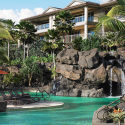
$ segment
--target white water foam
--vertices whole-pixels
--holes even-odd
[[[123,96],[125,93],[125,75],[123,71],[122,70],[121,68],[121,91]]]
[[[112,96],[112,71],[113,69],[111,67],[110,72],[110,78],[111,76],[110,81],[110,96]]]

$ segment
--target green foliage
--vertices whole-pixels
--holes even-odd
[[[74,44],[74,49],[79,50],[81,50],[81,48],[82,50],[81,45],[83,41],[82,37],[77,37],[72,41]]]
[[[103,39],[102,37],[101,46],[106,47],[106,51],[108,51],[108,46],[110,49],[111,52],[111,47],[119,45],[117,43],[117,34],[113,32],[107,32],[105,37]]]
[[[99,35],[93,34],[95,35],[92,35],[88,38],[87,39],[83,39],[82,43],[81,44],[81,51],[86,51],[96,48],[98,48],[99,51],[101,51],[101,46],[100,48],[101,42],[101,37],[97,36]]]
[[[123,121],[125,116],[125,112],[120,112],[122,113],[109,113],[109,117],[113,118],[113,119],[115,123],[119,121],[119,118],[122,122]]]
[[[22,65],[23,64],[22,60],[18,59],[18,61],[16,58],[14,61],[13,59],[10,63],[10,65]]]
[[[0,49],[0,62],[4,63],[8,63],[9,61],[9,60],[6,54],[5,55],[5,51],[2,49]]]
[[[56,75],[57,77],[56,69],[56,65],[53,69],[49,68],[49,69],[52,73],[51,78],[53,79]]]
[[[58,31],[61,36],[63,36],[63,40],[64,39],[64,35],[69,34],[70,35],[72,33],[74,24],[71,20],[75,19],[74,18],[69,11],[62,10],[62,12],[61,10],[58,14],[57,12],[56,19],[53,21],[55,21],[55,25],[53,26],[55,26],[57,31]],[[64,42],[65,44],[65,41]]]
[[[35,35],[36,37],[35,32],[37,31],[34,26],[31,22],[27,21],[23,20],[25,21],[19,21],[21,22],[17,25],[16,26],[20,31],[19,32],[19,36],[20,40],[24,43],[25,41],[25,44],[31,44],[35,39]]]
[[[42,57],[38,57],[37,60],[39,62],[53,62],[53,56],[51,54],[47,54],[46,52],[46,55]]]
[[[12,36],[11,35],[9,32],[9,31],[12,27],[10,26],[14,24],[13,23],[12,20],[6,20],[0,19],[0,39],[13,40]]]
[[[34,43],[32,43],[30,48],[29,49],[29,57],[34,56],[40,57],[44,56],[44,53],[41,49],[43,46],[44,45],[42,41],[36,39]]]
[[[35,76],[42,75],[42,71],[39,67],[39,64],[37,62],[37,57],[27,57],[25,61],[24,59],[23,66],[20,70],[20,71],[23,75],[25,78],[27,75],[29,82],[29,86],[31,86],[31,82],[33,75]]]
[[[17,74],[9,73],[11,74],[4,75],[3,83],[4,83],[9,86],[18,85],[16,86],[23,84],[22,74],[21,76],[21,74]]]

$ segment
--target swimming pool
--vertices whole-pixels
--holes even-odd
[[[118,98],[96,98],[78,97],[67,97],[55,96],[51,96],[49,100],[55,101],[64,102],[64,105],[60,107],[50,108],[39,109],[21,110],[9,111],[0,113],[0,124],[3,125],[92,125],[92,119],[94,111],[96,110],[103,105],[106,105],[113,101],[117,99]],[[34,92],[30,93],[33,97],[35,94],[35,92],[33,93]]]

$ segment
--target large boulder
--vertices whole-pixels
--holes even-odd
[[[82,51],[84,52],[79,52],[79,59],[78,64],[84,68],[87,69],[89,69],[97,67],[99,64],[99,54],[97,48],[96,48],[94,49],[93,49],[89,51],[84,51],[86,52]]]
[[[79,89],[75,88],[76,89],[69,89],[71,90],[67,89],[64,89],[57,92],[56,91],[56,96],[64,96],[77,97],[81,97],[81,91]]]
[[[56,58],[56,61],[61,63],[64,64],[69,64],[69,65],[73,64],[77,64],[78,62],[79,56],[78,55],[78,51],[74,49],[65,49],[63,50],[59,53],[58,54]]]
[[[98,68],[94,69],[85,69],[85,80],[84,78],[85,83],[95,84],[104,83],[106,82],[107,73],[104,66],[103,65],[102,63]]]
[[[69,92],[69,96],[74,97],[81,97],[81,91],[79,89],[75,88],[76,89],[71,89]]]
[[[97,89],[97,91],[94,87],[93,89],[87,90],[82,90],[81,96],[84,97],[102,97],[103,95],[103,89]]]
[[[119,82],[117,83],[121,82],[122,78],[122,69],[115,67],[116,66],[112,67],[108,66],[106,70],[107,70],[108,74],[108,81]]]
[[[102,124],[107,125],[109,124],[103,124],[107,122],[108,121],[100,120],[101,118],[102,120],[102,114],[109,108],[105,105],[103,106],[94,112],[92,121],[92,125],[104,125]],[[105,118],[107,115],[108,114],[105,114]],[[98,117],[97,119],[97,115],[98,113]],[[99,118],[99,119],[98,120],[98,118]]]
[[[56,66],[56,72],[61,74],[67,78],[71,79],[72,80],[78,80],[82,78],[83,78],[84,71],[83,68],[78,65],[71,65],[61,64],[57,63]]]
[[[121,48],[119,48],[118,47],[117,52],[120,57],[120,59],[121,59],[125,60],[125,47]]]

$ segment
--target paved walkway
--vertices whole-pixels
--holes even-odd
[[[20,109],[27,109],[40,108],[44,108],[55,107],[64,105],[65,104],[61,102],[49,101],[40,101],[38,102],[32,103],[24,105],[17,106],[11,105],[7,105],[7,110],[11,110]]]

